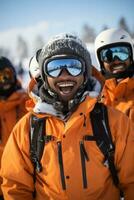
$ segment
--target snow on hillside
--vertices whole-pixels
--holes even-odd
[[[46,37],[48,37],[47,34],[47,30],[48,26],[46,22],[42,22],[34,26],[28,27],[18,28],[5,31],[1,32],[0,33],[0,48],[4,48],[12,52],[12,55],[10,55],[14,58],[16,58],[18,54],[17,53],[17,38],[21,36],[26,41],[29,51],[29,53],[30,57],[33,49],[33,45],[34,41],[37,36],[40,36],[45,40]]]

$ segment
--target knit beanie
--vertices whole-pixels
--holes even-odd
[[[85,63],[86,69],[86,73],[85,73],[87,77],[86,76],[87,81],[91,74],[91,59],[90,54],[86,47],[86,46],[77,36],[70,34],[66,33],[62,33],[50,39],[47,44],[43,47],[41,52],[39,56],[39,64],[41,72],[42,77],[45,82],[45,75],[43,71],[43,65],[46,59],[47,60],[48,60],[54,56],[63,55],[77,56],[81,58]]]

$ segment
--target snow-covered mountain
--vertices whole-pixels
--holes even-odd
[[[0,48],[3,48],[11,51],[12,52],[12,56],[15,57],[17,56],[17,50],[16,48],[17,44],[17,40],[20,35],[26,42],[28,46],[30,51],[29,53],[31,56],[33,43],[35,39],[38,35],[42,37],[45,41],[48,36],[48,25],[46,21],[43,22],[42,22],[33,26],[28,27],[24,27],[12,29],[0,32]]]

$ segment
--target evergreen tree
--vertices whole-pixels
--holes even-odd
[[[126,30],[129,34],[130,32],[130,31],[125,18],[123,17],[121,17],[119,21],[119,25],[118,23],[119,28]]]
[[[90,26],[86,24],[83,26],[82,33],[82,38],[85,43],[90,43],[94,42],[94,40],[96,36],[96,34],[94,28],[93,28]]]
[[[24,58],[28,57],[28,47],[26,42],[20,35],[17,39],[17,53],[20,60],[21,62]]]

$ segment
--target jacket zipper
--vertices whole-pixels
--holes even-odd
[[[58,158],[60,170],[61,181],[63,190],[66,190],[66,186],[64,173],[63,162],[62,153],[62,149],[61,142],[57,142],[58,150]]]
[[[83,183],[83,187],[86,188],[87,188],[87,182],[86,167],[86,160],[89,161],[89,158],[85,149],[83,141],[80,141],[80,151],[81,159],[82,171]]]

